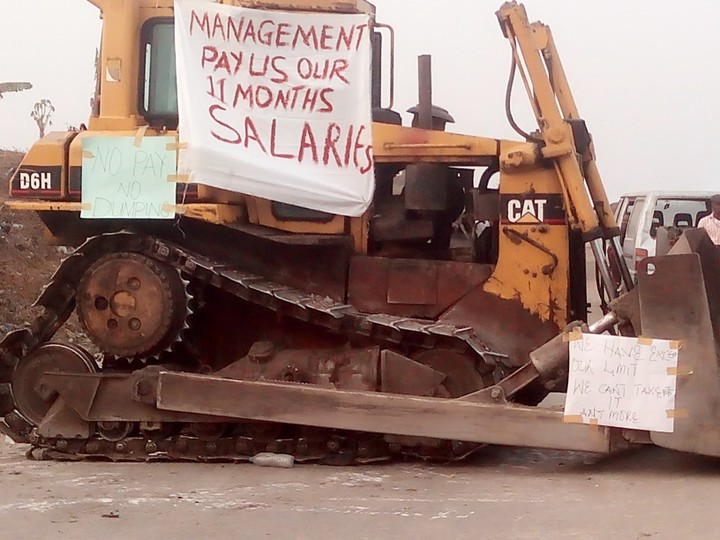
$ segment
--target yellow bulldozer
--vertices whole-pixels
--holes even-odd
[[[404,456],[456,460],[489,443],[608,453],[644,442],[709,455],[720,455],[720,383],[715,343],[717,333],[716,250],[702,231],[688,231],[671,255],[643,260],[634,283],[619,250],[619,234],[596,163],[592,137],[578,111],[549,27],[529,22],[524,6],[508,1],[496,13],[511,56],[512,69],[507,88],[507,117],[520,139],[506,140],[450,133],[451,113],[433,104],[430,58],[420,57],[418,99],[410,127],[393,108],[394,34],[366,0],[90,0],[101,12],[103,27],[93,111],[86,128],[44,136],[32,147],[10,182],[9,208],[36,212],[58,242],[75,247],[39,295],[40,317],[0,341],[0,430],[16,441],[33,444],[35,456],[58,459],[107,458],[114,460],[246,460],[261,452],[286,453],[303,462],[358,463]],[[678,349],[673,431],[616,427],[536,406],[552,391],[564,391],[570,374],[570,342],[582,335],[612,334],[638,340],[671,340]],[[587,326],[586,247],[590,245],[610,307],[601,320]],[[512,118],[511,94],[519,75],[537,120],[537,129],[525,133]],[[93,347],[87,349],[52,338],[75,311]],[[350,108],[367,121],[345,126]],[[318,167],[330,163],[330,181],[322,184]],[[290,132],[298,127],[299,146],[292,147]]]

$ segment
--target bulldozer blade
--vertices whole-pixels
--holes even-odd
[[[681,342],[679,358],[675,411],[669,412],[675,419],[674,433],[651,433],[651,439],[657,445],[675,450],[720,457],[720,372],[718,364],[718,336],[720,304],[720,259],[718,251],[703,231],[688,231],[669,255],[643,260],[639,268],[639,290],[642,333],[644,337],[677,340]]]

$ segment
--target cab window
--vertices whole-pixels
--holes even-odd
[[[174,22],[172,18],[155,18],[147,21],[142,27],[142,55],[140,79],[140,112],[151,125],[161,127],[176,128],[178,121],[178,108],[175,55]]]
[[[653,225],[668,227],[686,228],[687,227],[696,227],[701,218],[710,213],[710,208],[709,201],[701,199],[685,199],[675,198],[671,199],[665,198],[657,201],[653,216]]]
[[[643,209],[645,205],[645,197],[639,197],[635,199],[632,209],[630,212],[623,244],[624,252],[631,255],[634,254],[635,244],[637,233],[639,228],[642,227],[644,214]]]
[[[619,214],[616,219],[620,228],[620,240],[621,244],[624,241],[627,231],[630,217],[634,208],[636,200],[635,198],[626,198],[621,202],[619,210]]]

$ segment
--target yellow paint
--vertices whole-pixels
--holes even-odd
[[[182,217],[200,220],[215,224],[225,224],[238,223],[244,221],[246,217],[246,213],[243,207],[233,205],[213,204],[204,204],[180,204],[175,206],[174,211]]]
[[[431,162],[470,166],[474,165],[479,166],[489,165],[492,160],[497,156],[501,141],[495,139],[456,134],[438,131],[431,131],[388,124],[373,123],[373,146],[376,163],[400,163]]]
[[[484,285],[484,290],[507,300],[518,299],[527,310],[543,319],[552,321],[560,327],[567,323],[567,316],[570,280],[569,257],[569,241],[567,225],[530,224],[517,223],[500,225],[499,260],[491,277]],[[521,168],[517,170],[501,170],[500,192],[507,195],[528,194],[560,194],[562,190],[559,180],[553,169],[545,168]],[[527,242],[514,243],[513,238],[502,232],[505,227],[525,235],[554,253],[558,260],[558,265],[548,276],[542,272],[552,261],[548,254]],[[503,152],[506,145],[512,147],[512,143],[504,143]]]
[[[346,218],[342,216],[334,216],[331,221],[325,223],[309,221],[305,222],[301,221],[288,221],[279,219],[273,214],[271,201],[264,199],[252,197],[247,198],[253,200],[253,210],[250,214],[250,222],[256,224],[287,232],[295,233],[314,234],[342,234],[346,232]]]
[[[26,167],[30,168],[48,166],[57,166],[61,167],[61,192],[57,198],[63,198],[68,194],[66,189],[68,170],[65,157],[68,148],[71,142],[76,135],[76,132],[51,132],[34,144],[23,159],[20,165],[20,168]],[[12,177],[8,186],[8,191],[11,185]]]
[[[566,119],[580,120],[580,116],[550,31],[546,26],[539,23],[530,24],[524,6],[511,2],[506,2],[497,13],[501,26],[513,49],[514,54],[522,71],[523,65],[531,87],[529,98],[540,128],[544,142],[542,153],[545,158],[553,159],[566,198],[570,204],[566,205],[571,225],[587,233],[595,232],[601,224],[607,231],[617,228],[597,166],[592,143],[583,155],[577,155],[573,132]]]
[[[7,207],[14,210],[27,211],[56,211],[79,212],[82,210],[89,209],[89,205],[84,205],[79,202],[65,202],[40,200],[36,201],[26,200],[14,200],[10,199],[5,203]]]

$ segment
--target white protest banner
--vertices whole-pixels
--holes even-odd
[[[82,176],[82,204],[81,218],[88,219],[174,219],[176,214],[168,208],[174,208],[176,201],[176,184],[167,180],[176,173],[176,150],[168,150],[168,146],[176,146],[176,137],[144,137],[140,142],[134,137],[87,137],[82,140],[83,157]]]
[[[180,140],[183,144],[179,164],[180,174],[189,176],[190,181],[329,213],[351,216],[362,215],[371,203],[374,187],[371,104],[371,42],[369,16],[362,14],[319,14],[251,9],[197,0],[175,0],[175,22]]]
[[[568,390],[565,407],[565,421],[659,432],[674,432],[674,423],[679,343],[665,340],[651,340],[604,335],[571,334]]]

